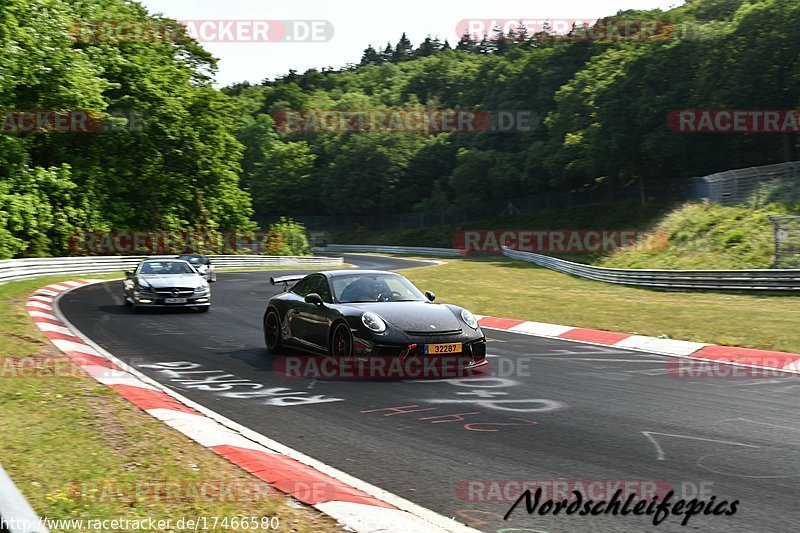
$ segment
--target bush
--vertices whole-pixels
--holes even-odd
[[[269,230],[268,251],[268,255],[289,256],[311,255],[311,249],[306,234],[306,230],[303,224],[281,216],[280,220],[272,224]]]

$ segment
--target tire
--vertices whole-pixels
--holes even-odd
[[[129,308],[131,308],[133,304],[132,303],[126,296],[123,296],[124,301],[124,305]]]
[[[270,309],[265,316],[263,328],[266,348],[269,353],[276,354],[280,353],[283,343],[279,317],[277,313],[274,309]]]
[[[353,357],[353,335],[347,323],[343,322],[337,322],[332,330],[329,345],[329,354],[338,360],[343,361],[351,360]]]

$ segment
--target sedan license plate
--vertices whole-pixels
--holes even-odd
[[[187,303],[187,299],[185,298],[165,298],[165,303],[168,304],[176,304]]]
[[[440,354],[462,353],[462,343],[451,343],[449,344],[431,344],[425,345],[424,349],[424,353],[429,355]]]

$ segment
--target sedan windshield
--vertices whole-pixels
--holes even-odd
[[[150,262],[143,263],[139,273],[146,275],[172,275],[191,274],[196,273],[189,264],[183,261],[172,261],[158,262],[152,261]]]
[[[339,303],[371,302],[424,301],[425,297],[412,283],[402,276],[388,274],[357,274],[350,276],[333,276],[332,283],[336,299]]]

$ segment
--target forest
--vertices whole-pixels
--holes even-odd
[[[352,63],[215,89],[216,59],[192,39],[151,41],[75,39],[75,21],[98,19],[153,21],[154,17],[139,4],[120,0],[4,0],[0,25],[0,258],[66,254],[69,236],[77,232],[132,229],[153,230],[250,231],[282,216],[327,215],[380,215],[456,207],[479,207],[484,202],[565,190],[613,189],[639,183],[645,190],[679,188],[690,176],[793,159],[797,140],[795,133],[709,133],[674,131],[669,117],[680,110],[797,110],[800,103],[800,4],[795,0],[691,0],[669,11],[623,11],[595,23],[602,32],[579,26],[561,35],[546,26],[532,33],[524,24],[479,37],[467,34],[451,41],[430,37],[415,45],[404,34],[397,42],[369,46]],[[287,117],[316,117],[329,114],[436,117],[449,113],[469,113],[471,117],[525,117],[524,127],[463,129],[434,127],[415,131],[382,127],[287,128]],[[82,130],[51,131],[54,118],[43,118],[34,130],[22,128],[21,112],[48,110],[80,114]]]

